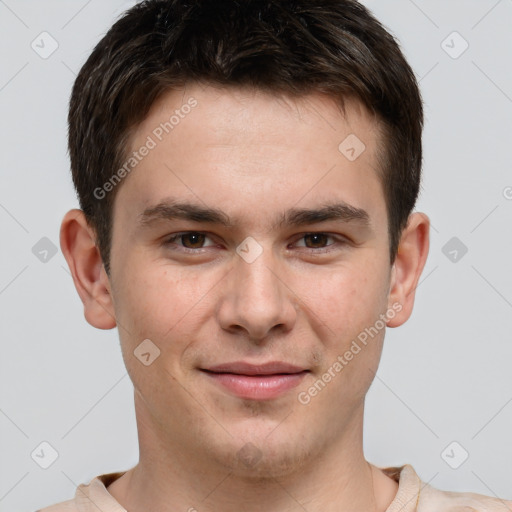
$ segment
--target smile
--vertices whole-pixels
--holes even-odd
[[[242,399],[261,400],[267,400],[275,398],[296,387],[310,371],[293,365],[279,362],[273,362],[262,365],[253,365],[241,362],[220,365],[201,370],[219,386]]]

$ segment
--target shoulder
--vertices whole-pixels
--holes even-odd
[[[69,500],[63,502],[52,505],[41,509],[35,512],[80,512],[76,504],[76,500]]]
[[[421,483],[417,512],[512,512],[512,501],[503,500],[499,498],[486,496],[474,493],[442,491],[427,484]]]
[[[512,501],[509,501],[473,493],[464,493],[439,490],[422,481],[409,464],[399,468],[384,468],[385,473],[399,483],[398,494],[388,512],[395,512],[395,508],[404,512],[512,512]]]
[[[427,485],[420,491],[420,499],[418,505],[418,512],[502,512],[512,512],[512,501],[508,501],[473,493],[462,493],[439,490]]]
[[[38,510],[35,512],[126,512],[121,506],[107,490],[107,486],[125,473],[124,471],[113,473],[104,474],[93,478],[88,484],[80,484],[76,489],[75,495],[73,499],[65,501]]]

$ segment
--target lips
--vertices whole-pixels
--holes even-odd
[[[303,368],[283,362],[273,361],[258,365],[251,364],[244,362],[235,362],[222,364],[206,368],[206,371],[218,373],[227,373],[252,376],[257,375],[287,374],[298,373],[306,370]]]
[[[225,390],[243,399],[262,400],[269,400],[277,397],[297,386],[309,371],[302,367],[279,361],[274,361],[256,365],[239,361],[212,366],[202,369],[206,376]]]

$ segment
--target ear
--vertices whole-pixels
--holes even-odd
[[[429,244],[429,236],[430,220],[424,213],[416,212],[409,216],[408,222],[402,233],[396,257],[391,271],[390,288],[388,299],[388,308],[397,303],[402,306],[393,318],[388,319],[387,327],[398,327],[407,321],[412,313],[416,288],[428,256]]]
[[[96,242],[95,232],[88,224],[82,210],[72,209],[64,217],[61,225],[60,236],[60,243],[62,252],[68,263],[76,289],[84,305],[84,314],[88,323],[99,329],[111,329],[115,327],[116,323],[110,285]]]

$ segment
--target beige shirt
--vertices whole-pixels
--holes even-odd
[[[429,485],[422,482],[410,464],[397,468],[387,468],[381,469],[399,484],[398,492],[386,512],[512,512],[512,501],[507,501],[471,493],[457,493],[437,490]],[[73,499],[42,509],[36,512],[127,512],[114,498],[107,490],[107,486],[125,473],[119,472],[101,475],[96,477],[87,485],[83,484],[79,485]]]

